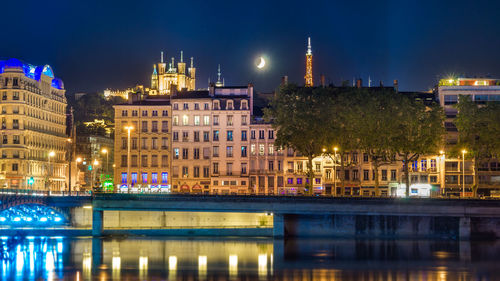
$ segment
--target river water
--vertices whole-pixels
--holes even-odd
[[[111,238],[107,239],[52,237],[1,237],[1,280],[224,280],[394,280],[440,280],[500,280],[500,241],[486,242],[461,242],[446,240],[331,240],[321,239],[275,240],[264,238],[182,238],[156,239],[140,238]]]

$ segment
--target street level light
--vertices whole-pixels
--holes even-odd
[[[101,151],[101,153],[107,154],[106,155],[106,172],[109,173],[109,164],[108,166],[109,161],[108,163],[109,155],[108,150],[105,148],[104,147]]]
[[[462,161],[463,177],[462,182],[463,180],[462,185],[462,197],[465,197],[465,153],[467,153],[467,152],[464,148],[462,151]]]
[[[337,162],[337,155],[338,147],[335,146],[334,149],[334,155],[335,159],[334,164],[334,171],[333,175],[334,179],[334,194],[337,195],[336,184],[336,167],[335,163]]]

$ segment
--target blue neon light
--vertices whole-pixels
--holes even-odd
[[[52,69],[49,65],[40,66],[36,66],[29,64],[24,63],[17,59],[12,58],[4,61],[0,61],[0,74],[4,72],[6,68],[22,68],[23,71],[26,77],[39,81],[42,73],[43,74],[53,79],[51,82],[52,87],[59,89],[64,89],[64,84],[59,78],[55,78],[54,73]]]
[[[7,209],[0,212],[0,225],[30,226],[43,225],[63,225],[67,223],[63,215],[53,210],[52,208],[40,205],[34,204],[27,204],[25,205],[15,206]]]

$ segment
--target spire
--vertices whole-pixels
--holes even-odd
[[[224,86],[224,82],[222,81],[221,80],[221,67],[219,63],[218,68],[218,78],[216,83],[215,84],[216,87],[222,87]]]
[[[194,67],[194,63],[193,62],[194,58],[192,56],[191,59],[191,66],[189,67],[193,68]]]
[[[181,49],[180,54],[180,61],[182,64],[183,60],[183,52]]]
[[[165,62],[164,61],[164,54],[162,50],[161,52],[161,63]]]
[[[174,58],[173,56],[171,59],[172,61],[171,65],[172,63],[172,67],[175,67]]]
[[[308,38],[308,45],[307,54],[310,55],[312,54],[311,42],[311,38],[309,36]]]
[[[155,65],[154,63],[154,68],[153,75],[157,75],[156,63]]]
[[[218,82],[220,82],[221,74],[221,67],[219,63],[218,68]]]

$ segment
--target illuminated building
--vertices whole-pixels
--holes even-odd
[[[118,89],[105,89],[103,92],[104,98],[108,100],[113,97],[120,97],[126,100],[128,99],[130,93],[139,93],[143,95],[144,95],[150,91],[149,87],[145,89],[143,85],[136,85],[135,87],[122,90]]]
[[[1,115],[2,123],[0,131],[2,138],[0,168],[0,183],[2,188],[6,188],[61,191],[67,188],[66,176],[68,167],[66,157],[68,146],[66,131],[66,102],[64,85],[60,79],[55,77],[50,65],[36,66],[22,62],[16,59],[10,59],[5,61],[0,61],[0,73]]]
[[[500,79],[474,78],[450,78],[440,80],[438,88],[439,101],[444,110],[446,115],[445,126],[447,132],[446,137],[446,144],[451,147],[458,143],[458,132],[454,122],[458,112],[454,105],[458,103],[459,96],[471,96],[472,101],[478,104],[484,104],[487,102],[500,102]],[[465,191],[467,196],[472,195],[470,187],[474,185],[478,186],[477,193],[488,196],[493,190],[500,191],[500,162],[496,159],[491,159],[485,163],[475,163],[471,160],[465,162]],[[462,191],[464,178],[461,158],[452,158],[447,155],[442,155],[445,157],[444,162],[446,172],[442,175],[445,189],[445,194],[459,195]],[[476,167],[477,173],[477,180],[480,182],[475,182],[474,171]]]
[[[114,159],[116,159],[115,165],[114,182],[116,187],[122,188],[122,192],[127,190],[127,183],[135,190],[151,188],[161,188],[165,190],[169,190],[171,181],[170,170],[170,163],[171,109],[169,96],[149,96],[142,99],[137,95],[134,95],[129,98],[128,103],[115,105],[115,126]],[[128,157],[128,134],[127,127],[133,127],[130,131],[130,157]],[[127,174],[130,168],[130,175]]]
[[[306,55],[306,73],[304,79],[305,77],[305,86],[307,87],[311,87],[314,85],[313,78],[313,74],[312,70],[313,66],[313,62],[312,60],[313,58],[311,46],[311,41],[309,36],[308,38],[308,47]]]
[[[193,57],[191,57],[190,66],[186,71],[186,64],[183,59],[183,53],[181,50],[180,62],[177,63],[177,67],[175,67],[175,62],[174,57],[171,58],[171,62],[167,65],[164,61],[164,55],[161,51],[161,59],[160,63],[154,65],[151,81],[151,86],[150,95],[170,95],[173,87],[178,91],[185,89],[189,91],[191,90],[195,90],[196,84],[196,69],[194,65]]]

